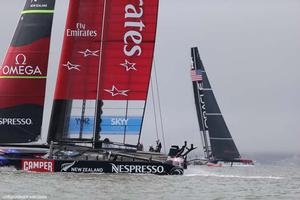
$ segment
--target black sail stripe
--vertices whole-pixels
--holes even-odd
[[[39,0],[37,4],[32,4],[30,0],[28,0],[23,11],[17,27],[13,38],[11,44],[12,47],[17,47],[27,45],[33,43],[33,42],[43,38],[48,38],[51,36],[51,32],[53,19],[53,15],[55,3],[55,0]],[[32,5],[44,5],[44,7],[37,7],[39,6],[32,7]]]

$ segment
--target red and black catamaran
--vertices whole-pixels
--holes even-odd
[[[182,148],[173,145],[168,156],[160,153],[137,151],[140,141],[151,72],[155,42],[158,7],[158,0],[70,0],[69,8],[62,49],[47,142],[50,146],[48,152],[40,158],[32,157],[4,158],[5,162],[19,169],[30,171],[101,173],[141,173],[164,174],[182,174],[187,154],[195,148],[187,148],[186,142]],[[7,96],[13,91],[15,96],[20,95],[22,100],[12,99],[12,105],[8,102],[0,106],[6,109],[21,109],[23,115],[17,118],[32,120],[32,124],[26,124],[24,129],[11,123],[5,131],[1,130],[0,142],[12,142],[25,143],[35,141],[40,135],[42,114],[45,90],[46,69],[48,58],[51,28],[54,5],[54,0],[27,0],[26,6],[21,18],[21,26],[25,19],[37,20],[37,24],[44,18],[48,18],[43,21],[44,31],[35,30],[37,32],[33,39],[27,41],[30,45],[36,40],[38,45],[36,51],[22,49],[13,54],[7,54],[11,59],[9,65],[13,62],[31,62],[33,66],[40,66],[41,75],[22,76],[20,80],[24,85],[25,89],[15,89],[14,82],[20,79],[10,77],[1,79],[0,81],[11,81],[11,90],[4,90],[3,94]],[[16,32],[17,36],[29,34],[33,34],[34,30],[27,30],[31,33],[21,30]],[[17,129],[15,139],[11,141],[9,135]],[[46,46],[47,51],[42,48],[40,42]],[[32,111],[31,107],[37,107],[36,111]],[[8,119],[17,117],[6,115]],[[7,127],[0,125],[0,129]],[[1,141],[1,137],[8,139]],[[47,30],[48,34],[42,32]]]

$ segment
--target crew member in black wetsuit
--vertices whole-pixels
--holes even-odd
[[[155,151],[155,152],[159,152],[160,154],[162,146],[162,145],[159,139],[156,141],[157,145]]]
[[[138,143],[137,148],[138,151],[143,151],[144,150],[143,143]]]

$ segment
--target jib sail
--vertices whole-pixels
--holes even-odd
[[[124,1],[108,0],[72,0],[70,4],[60,65],[55,94],[54,103],[50,125],[48,141],[59,141],[68,139],[93,140],[98,140],[100,136],[118,142],[125,142],[126,137],[132,137],[136,143],[141,130],[151,71],[157,22],[158,0],[128,0]]]
[[[228,160],[228,161],[240,158],[240,155],[235,144],[223,117],[213,92],[199,54],[197,47],[191,48],[192,62],[193,60],[192,70],[192,78],[194,93],[196,107],[199,125],[201,130],[203,134],[203,140],[205,155],[208,159],[219,160]]]
[[[3,63],[0,67],[0,143],[26,143],[36,141],[40,138],[41,132],[43,110],[48,63],[50,40],[55,0],[39,0],[37,1],[27,0],[12,41]]]

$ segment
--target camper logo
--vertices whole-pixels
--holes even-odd
[[[43,76],[43,74],[39,66],[37,65],[27,64],[28,59],[27,58],[25,54],[19,53],[21,54],[17,54],[15,58],[15,65],[8,65],[0,66],[0,74],[2,74],[2,76],[35,76],[33,77]]]
[[[22,160],[22,170],[30,172],[54,172],[54,160]]]

